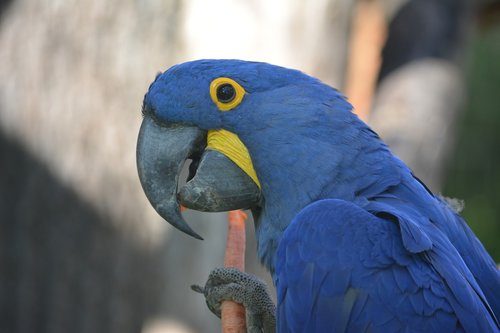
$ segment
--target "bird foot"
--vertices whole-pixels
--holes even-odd
[[[192,290],[203,294],[210,310],[220,318],[221,314],[221,305],[222,301],[229,300],[244,305],[246,312],[247,328],[248,332],[275,332],[276,321],[275,320],[275,306],[270,295],[266,284],[256,276],[246,273],[234,268],[216,268],[210,274],[204,287],[196,285],[191,286]]]

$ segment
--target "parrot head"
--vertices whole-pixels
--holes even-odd
[[[362,151],[373,151],[383,147],[379,142],[378,137],[351,112],[352,107],[338,91],[299,71],[263,63],[234,60],[198,60],[177,65],[158,75],[145,94],[142,113],[144,117],[139,136],[137,150],[137,164],[141,183],[149,200],[158,213],[175,227],[196,238],[200,238],[183,219],[179,210],[179,205],[202,211],[222,211],[251,208],[256,212],[268,212],[268,219],[276,220],[274,227],[282,231],[298,211],[313,200],[333,195],[353,200],[357,188],[367,189],[374,185],[373,178],[366,178],[366,169],[375,170],[383,167],[383,159],[378,155],[367,162]],[[187,184],[178,186],[179,173],[187,159],[192,160]]]

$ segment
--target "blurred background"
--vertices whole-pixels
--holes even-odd
[[[156,74],[179,62],[200,58],[236,58],[264,61],[302,70],[345,92],[359,113],[432,190],[465,205],[462,213],[497,263],[500,259],[500,173],[500,0],[319,0],[315,1],[185,0],[0,0],[0,332],[218,332],[219,320],[207,310],[202,297],[189,290],[189,284],[203,284],[211,269],[222,265],[226,231],[226,214],[201,214],[187,210],[186,219],[206,239],[202,243],[174,230],[157,216],[142,193],[135,168],[135,144],[141,120],[140,109],[143,95]],[[253,226],[248,223],[247,269],[269,280],[269,276],[255,260]]]

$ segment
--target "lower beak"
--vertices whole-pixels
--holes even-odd
[[[212,212],[233,210],[238,209],[249,209],[260,203],[261,191],[253,180],[231,160],[221,153],[215,150],[206,149],[202,156],[199,165],[193,178],[182,187],[179,192],[179,198],[182,205],[195,210]]]

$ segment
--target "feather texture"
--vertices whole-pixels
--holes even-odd
[[[477,288],[468,273],[455,267],[466,268],[457,252],[449,253],[439,245],[418,254],[407,250],[402,240],[401,231],[397,224],[377,217],[351,203],[335,199],[327,199],[313,203],[300,212],[285,232],[277,253],[275,280],[278,294],[278,331],[283,332],[452,332],[493,332],[497,330],[494,319],[488,311],[483,296],[478,294]],[[321,253],[316,251],[316,247],[322,247]]]

